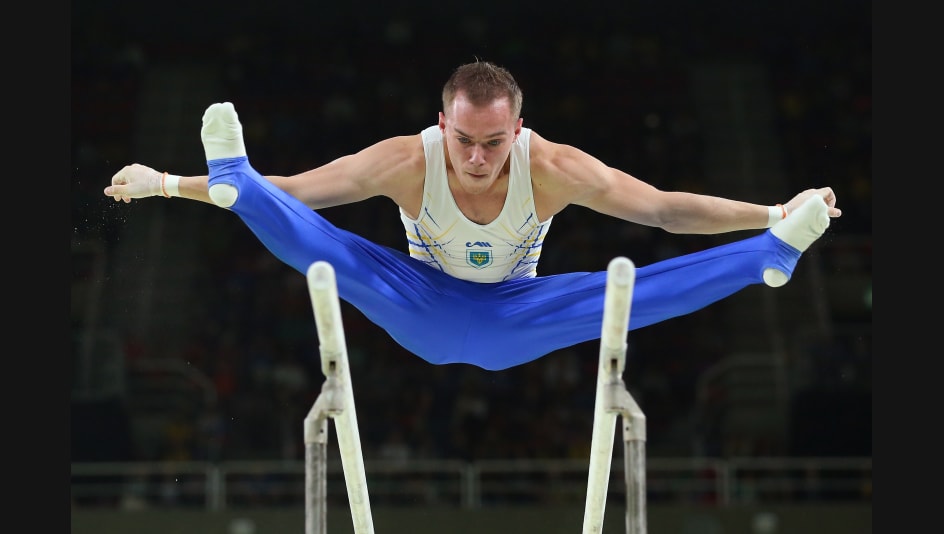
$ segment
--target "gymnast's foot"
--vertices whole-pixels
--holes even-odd
[[[207,162],[221,159],[247,157],[242,132],[242,128],[232,102],[215,103],[208,107],[203,116],[201,134]],[[238,191],[233,185],[221,184],[210,185],[209,192],[210,199],[220,207],[227,208],[234,204],[238,196]]]
[[[824,233],[830,223],[827,204],[820,195],[813,195],[786,218],[776,223],[770,230],[773,235],[802,253]],[[766,284],[772,287],[779,287],[785,284],[789,279],[789,274],[773,268],[767,268],[762,275]]]

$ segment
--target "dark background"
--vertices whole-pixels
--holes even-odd
[[[801,295],[790,311],[799,318],[786,329],[790,381],[788,435],[777,444],[722,435],[696,399],[700,377],[731,353],[746,333],[723,303],[630,334],[626,383],[647,415],[651,455],[871,455],[871,304],[862,293],[833,294],[829,286],[853,275],[871,280],[871,3],[846,0],[831,2],[626,2],[623,6],[479,4],[456,7],[400,1],[384,7],[355,3],[324,4],[282,0],[226,4],[176,1],[148,5],[101,0],[72,5],[72,115],[73,335],[115,339],[125,372],[141,375],[141,362],[177,360],[209,379],[218,401],[211,407],[170,402],[182,392],[168,390],[165,405],[143,406],[133,380],[98,396],[72,397],[72,460],[301,458],[301,422],[321,388],[317,338],[303,277],[273,260],[237,220],[212,207],[156,198],[118,206],[100,194],[115,172],[134,161],[179,174],[205,174],[199,137],[200,113],[211,102],[231,100],[240,112],[253,165],[263,173],[292,175],[390,136],[416,133],[436,120],[441,86],[456,65],[480,57],[510,68],[524,90],[524,123],[554,141],[568,143],[663,189],[690,190],[772,205],[808,187],[833,186],[844,214],[800,263],[815,257],[824,278],[813,290],[828,293],[827,326],[812,340],[803,339],[806,287],[794,281],[778,291]],[[454,458],[585,457],[589,441],[598,344],[588,343],[504,372],[487,372],[467,366],[432,366],[403,350],[347,305],[344,316],[365,457]],[[691,74],[693,67],[720,62],[750,63],[764,68],[785,183],[770,187],[726,189],[707,177],[706,134],[700,127]],[[539,274],[602,269],[614,255],[627,255],[640,265],[744,236],[675,236],[614,221],[573,206],[555,218]],[[381,198],[323,212],[338,225],[395,248],[405,248],[395,206]],[[216,92],[178,103],[182,90],[160,74],[181,65],[217,75]],[[160,281],[185,270],[196,275],[174,279],[184,290],[168,308],[142,306],[152,270]],[[155,122],[153,110],[193,106],[192,120]],[[75,298],[91,285],[100,288],[97,319],[90,321],[87,300]],[[152,218],[180,231],[152,239],[144,230]],[[171,240],[195,241],[199,254],[171,256]],[[87,267],[89,243],[105,265],[99,272]],[[177,316],[188,320],[180,331],[166,327]],[[601,236],[621,236],[621,247],[608,246]]]

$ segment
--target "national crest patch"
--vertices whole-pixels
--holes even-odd
[[[484,268],[491,264],[493,260],[492,251],[490,250],[474,249],[467,249],[466,258],[468,264],[478,269]]]

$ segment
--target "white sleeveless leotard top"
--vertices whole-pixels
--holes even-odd
[[[422,204],[418,219],[412,219],[400,209],[400,217],[406,232],[410,256],[457,278],[486,283],[534,277],[544,238],[551,224],[553,217],[542,223],[538,222],[531,183],[529,153],[530,129],[524,127],[512,147],[510,155],[510,169],[507,195],[499,217],[484,226],[467,219],[457,206],[448,185],[442,131],[435,125],[422,131],[426,162],[426,171]]]

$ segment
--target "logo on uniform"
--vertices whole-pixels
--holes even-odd
[[[478,269],[484,268],[491,264],[493,261],[492,251],[489,249],[467,248],[466,255],[466,259],[468,264]],[[477,246],[488,247],[491,245],[486,242],[467,242],[465,246],[470,247]]]

